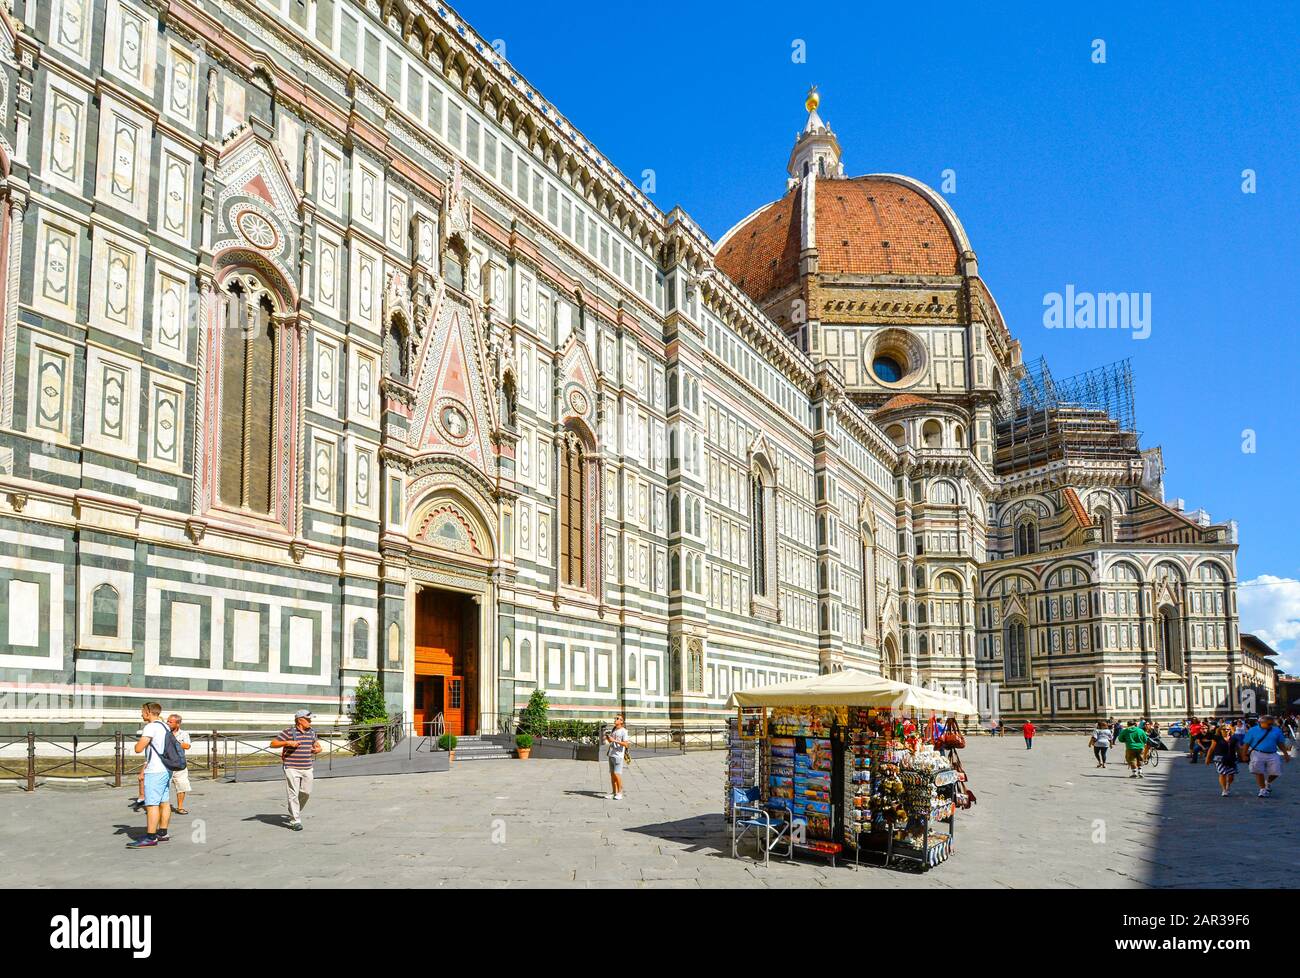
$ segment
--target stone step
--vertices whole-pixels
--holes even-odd
[[[458,763],[462,761],[472,761],[498,759],[514,759],[513,753],[504,749],[480,750],[462,753],[459,746],[456,751],[455,761]]]

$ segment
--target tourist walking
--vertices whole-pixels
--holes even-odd
[[[1026,720],[1022,727],[1022,731],[1027,749],[1032,749],[1033,743],[1033,739],[1036,729],[1031,720]]]
[[[308,802],[313,787],[314,773],[314,756],[322,751],[318,736],[310,724],[314,714],[304,708],[294,714],[294,725],[283,730],[277,738],[271,741],[270,747],[282,749],[282,762],[286,786],[288,811],[288,827],[295,831],[302,831],[301,812]]]
[[[1116,741],[1125,745],[1125,760],[1131,771],[1130,778],[1142,778],[1141,767],[1147,743],[1146,733],[1136,720],[1131,720],[1120,732]]]
[[[622,779],[629,742],[624,717],[620,715],[614,718],[613,730],[605,732],[603,739],[608,746],[607,750],[611,784],[611,792],[608,798],[615,800],[623,800],[623,786]]]
[[[1281,728],[1276,725],[1272,716],[1263,714],[1255,725],[1242,736],[1243,759],[1248,759],[1250,772],[1255,775],[1259,787],[1258,798],[1271,797],[1271,784],[1282,774],[1282,762],[1290,759],[1285,736]]]
[[[1200,739],[1204,730],[1204,726],[1199,719],[1193,717],[1186,724],[1187,735],[1189,739],[1189,761],[1194,764],[1199,760],[1201,749]]]
[[[188,774],[188,765],[172,772],[171,783],[176,792],[176,804],[173,809],[175,814],[188,815],[188,811],[185,807],[185,796],[191,789]],[[182,728],[182,718],[179,714],[173,713],[167,717],[167,724],[175,740],[183,752],[188,752],[191,746],[189,736]]]
[[[1230,797],[1232,785],[1238,770],[1238,760],[1242,745],[1242,738],[1235,733],[1230,725],[1224,724],[1212,733],[1209,746],[1206,750],[1205,764],[1213,763],[1217,771],[1222,797]]]
[[[1112,743],[1112,731],[1104,721],[1098,720],[1089,740],[1089,744],[1093,749],[1094,755],[1097,761],[1097,767],[1102,769],[1106,767],[1107,753]]]
[[[145,753],[142,795],[146,811],[146,834],[128,844],[126,848],[135,849],[155,846],[159,843],[169,841],[168,828],[171,814],[170,797],[171,770],[164,762],[170,730],[160,717],[162,708],[160,704],[152,702],[143,705],[141,711],[144,727],[134,749],[134,753]]]

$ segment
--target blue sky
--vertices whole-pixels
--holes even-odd
[[[1300,523],[1295,512],[1300,476],[1298,279],[1295,266],[1300,234],[1300,5],[1079,4],[1077,11],[1026,3],[991,5],[828,5],[672,3],[538,4],[463,2],[456,7],[484,38],[504,41],[508,59],[613,162],[636,180],[652,168],[659,207],[683,206],[715,239],[746,214],[782,193],[789,149],[805,118],[803,94],[815,82],[822,93],[821,114],[840,137],[847,173],[901,172],[939,187],[944,169],[955,170],[956,192],[947,197],[967,229],[986,279],[1028,360],[1045,354],[1057,377],[1131,356],[1143,444],[1164,446],[1167,495],[1239,523],[1242,628],[1260,631],[1289,653],[1300,638]],[[1150,293],[1151,335],[1140,342],[1122,330],[1047,330],[1043,325],[1044,296],[1071,284],[1081,291]],[[1256,193],[1241,192],[1246,169],[1256,173]],[[1105,64],[1093,63],[1095,39],[1105,41]],[[1243,452],[1244,430],[1254,431],[1255,452]],[[796,64],[791,54],[801,40],[807,61]]]

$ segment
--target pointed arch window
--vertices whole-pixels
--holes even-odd
[[[219,486],[221,503],[265,515],[272,511],[272,483],[276,396],[276,340],[273,322],[273,309],[269,297],[250,288],[246,283],[234,281],[220,294],[222,327]]]
[[[585,586],[584,554],[586,538],[585,534],[586,488],[584,451],[581,441],[571,432],[560,443],[560,570],[562,582],[567,585],[580,588]]]
[[[861,549],[862,624],[864,640],[871,634],[874,622],[875,564],[874,539],[868,524],[864,523],[862,528]]]
[[[112,585],[105,583],[95,588],[92,597],[92,632],[93,636],[116,638],[119,633],[119,594]]]
[[[1016,557],[1038,553],[1038,529],[1036,521],[1032,519],[1024,519],[1017,524],[1015,538],[1015,553]]]
[[[1099,507],[1094,511],[1093,518],[1093,522],[1100,530],[1101,543],[1114,543],[1113,520],[1110,509],[1103,507]]]
[[[772,598],[772,573],[775,549],[773,512],[775,507],[774,492],[775,475],[761,459],[755,463],[751,469],[749,485],[751,586],[753,596],[770,602]]]
[[[1182,649],[1179,632],[1179,618],[1172,609],[1161,609],[1158,619],[1159,663],[1161,672],[1183,673],[1183,662]]]
[[[1027,629],[1024,619],[1014,618],[1009,620],[1006,627],[1004,661],[1007,681],[1023,680],[1029,678],[1029,658],[1027,638]]]

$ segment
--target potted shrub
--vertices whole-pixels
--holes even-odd
[[[531,752],[531,748],[533,744],[533,738],[530,734],[524,733],[518,735],[515,739],[517,751],[517,755],[519,759],[529,759]]]
[[[457,743],[457,736],[445,732],[437,741],[439,748],[449,752],[449,761],[454,761],[454,753]]]

